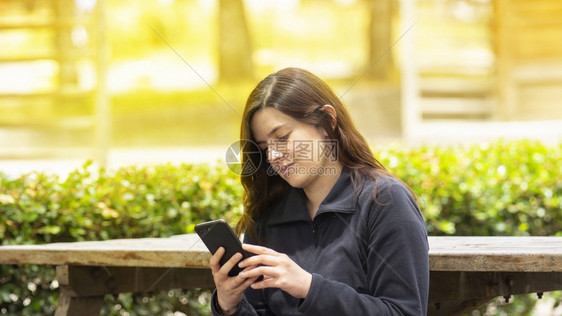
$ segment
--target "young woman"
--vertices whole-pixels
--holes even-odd
[[[217,290],[213,293],[212,310],[214,315],[426,315],[429,281],[428,246],[425,224],[413,194],[407,186],[388,172],[373,156],[364,138],[360,135],[340,100],[323,81],[308,71],[295,68],[288,68],[270,75],[260,82],[250,95],[244,111],[241,130],[243,163],[258,167],[250,174],[243,174],[241,179],[244,187],[244,214],[237,226],[237,233],[245,233],[243,249],[256,255],[240,262],[241,255],[237,254],[221,267],[219,261],[225,250],[221,248],[209,259]],[[245,269],[238,276],[229,277],[228,272],[236,264]],[[252,150],[252,144],[257,144],[262,151]]]

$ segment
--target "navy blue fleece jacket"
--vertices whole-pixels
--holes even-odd
[[[309,218],[305,202],[306,198],[302,189],[292,189],[284,200],[276,207],[256,221],[256,230],[260,240],[255,240],[245,233],[245,242],[264,246],[286,254],[301,267],[312,274],[311,287],[306,299],[297,299],[279,289],[274,288],[261,290],[247,289],[235,315],[426,315],[429,283],[428,245],[425,224],[414,198],[403,184],[394,178],[384,176],[364,182],[359,192],[355,195],[349,170],[344,168],[339,179],[319,207],[314,219]],[[216,291],[213,295],[212,311],[214,315],[220,315],[216,308]],[[372,197],[376,185],[376,200]]]

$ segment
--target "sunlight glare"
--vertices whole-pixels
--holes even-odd
[[[261,12],[269,10],[274,10],[278,12],[281,11],[290,11],[295,9],[298,7],[300,0],[287,0],[283,1],[269,0],[246,0],[245,3],[248,9],[257,12]]]
[[[74,0],[75,3],[77,8],[80,10],[78,11],[87,12],[91,11],[95,8],[97,1],[98,0]]]

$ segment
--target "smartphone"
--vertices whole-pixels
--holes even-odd
[[[221,266],[227,262],[234,254],[241,253],[243,257],[240,261],[244,260],[251,255],[242,248],[242,244],[240,240],[230,227],[226,221],[220,219],[207,222],[200,223],[195,226],[195,230],[208,249],[213,254],[221,247],[225,248],[225,252],[220,261]],[[232,277],[238,275],[242,270],[237,264],[229,271],[228,275]]]

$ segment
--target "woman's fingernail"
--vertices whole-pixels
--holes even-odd
[[[245,278],[246,273],[244,272],[240,272],[239,275],[240,277]]]

